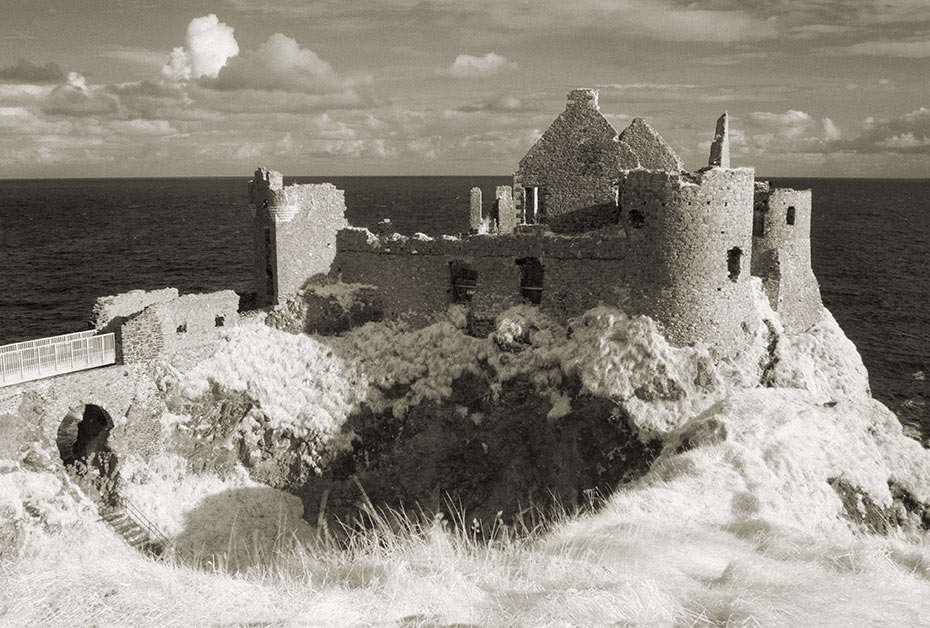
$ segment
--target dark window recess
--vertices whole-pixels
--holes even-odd
[[[752,235],[755,237],[763,237],[765,234],[765,214],[764,209],[756,209],[753,214],[753,230]]]
[[[275,295],[275,286],[273,265],[272,254],[271,232],[270,228],[264,228],[264,242],[265,264],[266,296],[269,300],[273,300]]]
[[[786,221],[788,225],[795,225],[796,217],[796,208],[793,206],[789,206],[787,209]]]
[[[517,259],[516,263],[521,267],[521,283],[520,281],[521,293],[524,301],[537,305],[541,303],[543,288],[544,268],[538,257],[533,257]]]
[[[215,315],[215,327],[223,327],[225,324],[225,316],[221,315],[217,315],[216,317]]]
[[[463,262],[454,261],[450,263],[450,269],[452,289],[452,299],[453,303],[462,304],[470,303],[477,289],[477,285],[478,273],[467,264]]]
[[[727,256],[728,277],[731,281],[736,282],[740,275],[740,269],[742,252],[739,247],[734,247],[728,251]]]
[[[176,329],[176,333],[179,335],[181,334],[185,334],[187,331],[187,327],[186,323],[181,323],[183,324],[178,325]]]
[[[641,212],[636,209],[631,209],[629,212],[629,220],[631,227],[638,229],[643,227],[645,222],[645,216]]]

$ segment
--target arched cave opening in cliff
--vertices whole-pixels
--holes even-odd
[[[109,446],[108,439],[114,424],[112,418],[102,407],[92,404],[86,404],[73,407],[61,422],[57,435],[57,443],[61,459],[71,474],[84,477],[93,477],[99,480],[95,484],[102,493],[105,484],[116,478],[116,455]]]

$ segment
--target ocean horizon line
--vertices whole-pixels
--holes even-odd
[[[251,179],[252,174],[238,175],[163,176],[116,176],[82,177],[20,177],[0,178],[0,182],[43,181],[96,181],[119,180],[131,181],[170,180],[192,180]],[[367,175],[351,174],[284,174],[285,179],[315,179],[338,178],[342,179],[359,178],[405,179],[456,178],[464,179],[473,178],[512,178],[512,174],[436,174],[428,175],[376,174]],[[930,177],[906,177],[810,176],[774,175],[756,173],[756,177],[764,179],[823,180],[891,181],[930,181]]]

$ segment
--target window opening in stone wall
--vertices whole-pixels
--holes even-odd
[[[272,258],[271,231],[267,226],[264,230],[264,241],[266,286],[265,289],[267,299],[273,301],[275,297],[275,286],[273,265]]]
[[[537,305],[541,303],[541,299],[543,291],[544,268],[538,257],[516,259],[516,263],[521,267],[521,294],[524,301]]]
[[[225,324],[225,316],[221,315],[217,315],[216,317],[215,315],[215,327],[223,327]]]
[[[763,237],[765,233],[765,213],[764,208],[760,208],[756,207],[754,211],[753,216],[753,230],[752,235],[755,237]]]
[[[793,206],[789,206],[787,209],[786,221],[788,225],[795,225],[796,213],[796,208]]]
[[[526,224],[537,224],[545,222],[546,189],[541,187],[526,187],[524,190],[524,209],[523,222]]]
[[[466,304],[470,303],[477,289],[477,285],[478,273],[465,262],[458,261],[450,262],[450,268],[452,291],[452,302],[458,304]]]
[[[633,208],[628,213],[630,226],[636,229],[639,229],[643,227],[645,222],[645,218],[644,214],[637,209]]]
[[[734,247],[728,251],[727,257],[728,269],[728,278],[735,283],[738,280],[740,273],[742,250],[738,247]]]
[[[184,334],[187,332],[187,327],[186,323],[181,323],[183,324],[178,325],[176,329],[176,333],[179,335]]]

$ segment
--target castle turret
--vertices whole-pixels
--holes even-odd
[[[255,288],[259,305],[273,304],[294,295],[315,277],[327,274],[335,255],[336,232],[346,226],[344,193],[330,184],[298,185],[285,186],[281,173],[259,168],[249,186],[250,201],[253,207],[253,216]]]
[[[762,278],[765,292],[773,309],[778,312],[786,331],[794,333],[803,332],[822,318],[823,308],[818,282],[812,271],[810,249],[811,191],[773,188],[765,181],[755,185],[753,232],[752,274]]]
[[[624,225],[628,235],[631,306],[636,313],[647,315],[662,323],[667,339],[676,344],[683,345],[703,341],[723,352],[743,344],[755,330],[759,322],[753,303],[749,280],[750,270],[754,171],[748,168],[732,169],[714,168],[692,173],[632,170],[624,182],[621,199]]]

